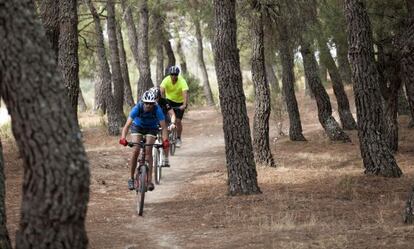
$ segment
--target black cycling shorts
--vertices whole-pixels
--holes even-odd
[[[131,133],[131,135],[140,135],[144,136],[148,135],[151,136],[156,137],[158,132],[158,128],[154,129],[150,129],[137,126],[133,124],[132,124],[130,129]]]
[[[184,104],[182,103],[178,103],[168,99],[167,100],[174,111],[176,116],[176,118],[181,120],[182,119],[184,115],[185,109],[183,110],[179,110],[181,109],[177,108]]]

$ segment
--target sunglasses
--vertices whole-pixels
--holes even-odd
[[[169,74],[172,76],[178,76],[178,74]]]
[[[154,105],[154,103],[152,102],[144,102],[145,105]]]

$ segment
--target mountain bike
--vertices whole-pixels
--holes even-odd
[[[173,129],[169,129],[169,135],[168,133],[170,145],[169,151],[171,156],[174,156],[176,148],[177,131],[176,128],[171,128]]]
[[[148,186],[148,179],[149,166],[147,161],[145,161],[145,156],[146,152],[145,147],[148,146],[152,146],[158,148],[162,148],[162,144],[146,144],[144,139],[143,141],[137,142],[128,142],[128,147],[139,146],[140,148],[140,155],[138,159],[137,166],[135,171],[134,186],[137,196],[137,211],[139,216],[142,216],[143,214],[145,195],[148,189],[147,184]]]

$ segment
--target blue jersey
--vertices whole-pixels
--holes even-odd
[[[143,102],[140,101],[138,104],[133,107],[129,115],[130,118],[133,119],[133,124],[136,126],[141,127],[147,129],[157,129],[158,127],[159,122],[165,120],[165,117],[161,108],[156,104],[154,105],[153,110],[149,112],[145,112],[144,109]]]

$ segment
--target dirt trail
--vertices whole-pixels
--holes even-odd
[[[147,194],[143,218],[137,216],[135,210],[135,193],[127,190],[126,181],[128,174],[127,160],[129,160],[130,150],[117,145],[115,139],[99,146],[100,140],[94,140],[95,132],[87,133],[85,140],[87,152],[91,163],[92,173],[91,198],[89,205],[87,226],[90,243],[90,248],[186,248],[185,238],[190,235],[175,233],[174,226],[169,224],[168,210],[176,208],[174,199],[181,190],[185,189],[196,176],[211,172],[209,165],[224,161],[223,153],[224,149],[224,142],[219,114],[213,108],[205,108],[194,112],[187,113],[184,122],[183,146],[176,150],[176,154],[170,158],[171,168],[164,168],[161,185],[157,185],[155,190]],[[139,239],[144,236],[145,240]]]

